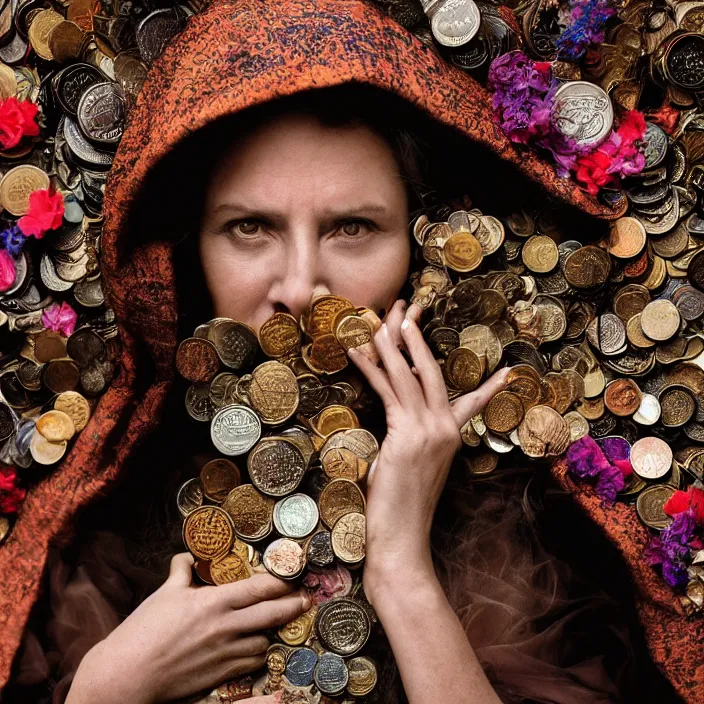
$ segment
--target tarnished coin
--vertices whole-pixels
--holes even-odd
[[[304,644],[309,638],[313,632],[314,622],[317,615],[318,607],[314,604],[312,607],[295,619],[281,627],[278,631],[279,638],[286,644],[290,646],[296,646]]]
[[[231,491],[240,484],[241,478],[240,472],[236,465],[229,460],[222,458],[217,458],[206,463],[201,470],[200,475],[200,481],[205,495],[214,502],[222,503]]]
[[[48,189],[50,185],[49,175],[38,167],[28,164],[22,164],[7,171],[0,182],[0,202],[5,210],[16,216],[22,216],[26,214],[29,208],[29,198],[32,192],[39,189]]]
[[[327,649],[342,656],[353,656],[367,643],[371,628],[370,620],[364,608],[354,600],[349,598],[337,598],[320,605],[316,622],[316,631],[321,642]]]
[[[261,423],[256,413],[246,406],[233,404],[225,406],[217,411],[211,422],[211,438],[216,448],[223,454],[230,456],[245,454],[254,446],[261,436]]]
[[[698,253],[693,256],[689,263],[687,270],[687,275],[690,282],[693,285],[701,291],[704,291],[704,249],[701,249]],[[2,200],[2,183],[0,183],[0,200]]]
[[[194,337],[183,340],[179,345],[176,355],[176,367],[181,376],[192,382],[210,382],[218,371],[220,363],[217,351],[214,345],[206,340]]]
[[[222,363],[229,368],[237,371],[251,365],[259,349],[259,343],[256,333],[248,325],[225,318],[219,318],[212,321],[209,327],[209,339],[213,344]]]
[[[537,405],[527,411],[518,429],[520,443],[524,453],[530,457],[546,457],[559,455],[566,451],[570,442],[570,432],[566,421],[553,409],[544,405]]]
[[[321,530],[312,535],[308,541],[306,548],[307,562],[315,567],[322,568],[330,566],[334,561],[335,557],[332,549],[331,534],[326,530]]]
[[[78,104],[77,117],[79,127],[87,139],[99,145],[107,146],[117,144],[122,136],[126,108],[124,96],[118,85],[110,80],[92,85],[84,91]]]
[[[678,310],[672,302],[666,299],[659,299],[649,303],[643,310],[641,314],[641,326],[646,336],[652,340],[659,342],[665,341],[671,338],[678,332],[680,325],[680,315]]]
[[[318,502],[321,519],[326,526],[331,529],[340,517],[348,513],[365,513],[365,502],[361,490],[354,482],[344,479],[336,479],[331,481],[323,488]]]
[[[248,466],[249,474],[253,484],[262,492],[270,496],[281,497],[296,490],[304,476],[307,467],[302,452],[293,442],[282,438],[276,439],[264,438],[254,447],[248,457]]]
[[[284,579],[292,579],[300,575],[305,567],[305,552],[300,544],[288,538],[280,538],[270,543],[266,548],[263,554],[263,564],[270,573],[277,577]]]
[[[621,378],[608,383],[604,393],[604,401],[607,408],[616,416],[628,416],[632,415],[639,409],[642,398],[642,392],[633,379]]]
[[[33,459],[38,463],[44,465],[52,465],[59,461],[65,454],[67,447],[67,442],[63,441],[54,443],[49,441],[40,432],[34,432],[31,439],[29,448]]]
[[[638,219],[631,217],[621,217],[612,223],[609,231],[608,250],[611,255],[620,259],[629,259],[637,256],[642,252],[646,245],[647,235],[644,227]]]
[[[70,440],[75,434],[75,428],[71,417],[67,414],[59,410],[52,410],[44,413],[36,420],[36,430],[47,440],[54,443],[58,443]]]
[[[252,570],[246,556],[246,545],[243,557],[242,551],[232,551],[222,556],[211,561],[210,566],[210,574],[214,585],[220,585],[240,581],[249,578],[252,574]]]
[[[458,47],[468,43],[473,39],[479,30],[481,23],[481,16],[478,8],[474,0],[449,0],[435,5],[430,22],[432,34],[441,45],[449,47]]]
[[[577,289],[590,289],[599,287],[608,281],[611,273],[611,259],[608,253],[599,247],[587,245],[571,253],[565,261],[563,273],[569,284]]]
[[[671,498],[675,491],[674,487],[668,484],[658,484],[644,489],[638,496],[636,503],[636,510],[640,519],[648,526],[657,530],[665,529],[671,522],[672,518],[664,512],[664,504]]]
[[[473,351],[464,347],[460,347],[450,352],[443,367],[443,371],[447,383],[449,387],[458,391],[467,392],[471,391],[478,387],[481,381],[484,371],[485,366],[479,356]]]
[[[627,334],[626,328],[620,318],[612,313],[606,313],[594,318],[587,328],[587,338],[594,348],[603,354],[609,356],[619,354],[625,351]]]
[[[318,507],[312,498],[302,493],[297,493],[282,499],[275,504],[273,515],[274,527],[281,536],[296,539],[301,539],[311,534],[318,523],[319,517]]]
[[[686,424],[694,415],[696,408],[695,400],[690,390],[685,386],[673,386],[667,387],[660,392],[659,401],[661,408],[661,422],[664,427],[680,427]]]
[[[244,540],[256,541],[264,538],[271,532],[274,504],[274,500],[262,494],[251,484],[243,484],[233,489],[223,502],[222,507],[230,517],[237,535]]]
[[[365,556],[366,519],[363,513],[352,512],[341,516],[335,523],[331,532],[331,539],[333,551],[336,557],[343,562],[349,564],[356,564],[361,562]]]
[[[648,436],[638,440],[632,445],[630,458],[633,469],[636,474],[644,479],[658,479],[666,475],[671,469],[673,457],[672,448],[663,440],[656,437]]]
[[[181,514],[184,518],[198,508],[203,505],[203,489],[199,478],[195,477],[185,482],[180,488],[177,495],[177,506]]]
[[[692,286],[688,285],[682,285],[672,294],[672,302],[676,307],[682,319],[688,322],[693,322],[698,320],[704,316],[704,293],[697,290]]]
[[[186,409],[191,418],[200,422],[210,422],[216,410],[210,395],[210,386],[206,383],[195,383],[190,385],[186,393],[185,400]]]
[[[285,675],[289,682],[296,687],[306,687],[312,684],[314,679],[314,673],[318,660],[318,655],[313,649],[306,647],[300,647],[294,649],[289,655],[286,666]]]
[[[299,390],[295,374],[285,365],[276,361],[267,361],[257,366],[253,371],[248,393],[251,404],[258,413],[263,423],[274,425],[279,424],[290,418],[295,413],[299,403]]]
[[[0,402],[0,440],[6,440],[16,431],[16,417],[10,407],[5,403]]]
[[[213,560],[229,552],[233,544],[234,538],[234,532],[231,521],[227,513],[220,508],[213,506],[203,506],[196,509],[186,517],[183,527],[183,539],[190,552],[196,557],[205,560]]]
[[[373,690],[376,685],[378,677],[376,665],[371,658],[364,656],[359,656],[349,660],[347,664],[349,679],[347,686],[347,690],[350,695],[357,697],[362,697],[367,695]]]
[[[443,256],[446,264],[449,268],[459,272],[467,272],[472,271],[478,267],[481,263],[483,258],[483,253],[482,248],[478,240],[470,232],[457,232],[450,237],[445,243],[443,247]]]
[[[568,425],[570,434],[570,442],[573,443],[585,436],[589,434],[590,429],[587,419],[577,411],[572,411],[564,415],[564,418]]]
[[[297,321],[293,316],[287,313],[276,312],[268,320],[263,323],[259,330],[259,342],[262,349],[267,356],[275,358],[283,358],[298,350],[300,343],[300,334]]]
[[[320,654],[314,672],[314,679],[316,687],[325,695],[332,696],[339,694],[344,690],[348,683],[349,675],[346,663],[340,655],[328,652],[324,652]]]
[[[557,245],[551,238],[543,235],[534,235],[527,240],[523,246],[521,253],[522,259],[527,268],[536,273],[547,273],[555,269],[559,261],[559,253]]]
[[[608,136],[613,125],[614,116],[612,103],[607,93],[597,85],[586,81],[567,81],[559,88],[554,97],[551,113],[551,121],[556,130],[582,147],[598,145]]]
[[[489,402],[486,406],[483,413],[485,423],[488,429],[494,432],[501,433],[508,433],[519,425],[523,418],[524,414],[524,408],[521,398],[516,394],[510,391],[499,391]]]

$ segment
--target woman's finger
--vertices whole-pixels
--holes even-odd
[[[405,318],[406,304],[403,300],[399,299],[394,304],[387,315],[384,322],[386,323],[395,345],[399,348],[402,348],[406,345],[401,333],[401,325],[404,318]]]
[[[362,352],[352,347],[348,352],[348,356],[359,369],[365,377],[372,388],[380,398],[386,409],[390,408],[393,404],[398,402],[388,377],[385,371],[377,366],[369,357]]]
[[[420,330],[415,321],[408,317],[401,323],[401,329],[418,378],[421,384],[427,406],[432,410],[438,411],[447,408],[448,402],[447,392],[442,373],[438,364],[424,339]]]
[[[266,666],[266,652],[262,654],[234,659],[225,661],[223,671],[220,677],[221,681],[227,681],[255,671]],[[272,701],[267,698],[263,701]],[[250,702],[255,701],[254,699],[249,699]]]
[[[233,614],[233,629],[238,633],[246,633],[284,625],[299,616],[311,606],[310,597],[303,592],[299,592],[281,597],[273,600],[261,602],[240,610]]]
[[[169,575],[166,581],[170,584],[177,586],[190,586],[192,583],[192,567],[194,563],[194,559],[191,553],[186,552],[180,553],[173,556],[170,563],[170,568]]]
[[[291,593],[293,585],[267,573],[253,575],[247,579],[210,588],[211,592],[226,607],[230,609],[243,609],[261,602],[269,601]]]
[[[474,391],[463,395],[453,401],[451,408],[458,428],[460,428],[471,418],[482,410],[493,396],[506,387],[506,379],[510,370],[510,366],[500,370],[495,373],[478,388]]]
[[[409,409],[418,408],[425,403],[422,389],[418,380],[412,372],[408,363],[397,346],[389,329],[385,323],[375,337],[375,343],[392,388],[396,397],[401,405]]]
[[[260,634],[236,638],[228,651],[228,656],[232,659],[237,658],[241,658],[259,655],[266,652],[271,643],[268,638]]]
[[[416,325],[420,326],[421,317],[424,310],[418,305],[416,303],[412,303],[406,310],[406,317],[413,321]]]

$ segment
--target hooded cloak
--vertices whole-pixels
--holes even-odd
[[[553,167],[532,153],[516,150],[493,121],[490,94],[469,76],[445,63],[438,55],[384,15],[359,0],[216,0],[206,10],[190,19],[186,29],[151,67],[148,79],[130,116],[106,189],[102,249],[103,281],[116,316],[123,348],[117,375],[66,459],[30,492],[9,538],[0,551],[3,585],[0,595],[0,688],[6,683],[31,610],[38,597],[50,547],[70,544],[77,512],[109,493],[135,450],[159,424],[164,402],[174,377],[174,361],[177,344],[177,308],[172,243],[161,241],[125,246],[127,216],[151,169],[187,135],[219,118],[276,98],[306,90],[357,82],[387,90],[491,151],[544,188],[546,193],[589,214],[608,219],[618,215],[577,189],[570,181],[557,179]],[[554,475],[620,551],[632,575],[635,600],[652,656],[678,692],[687,702],[704,701],[704,621],[687,621],[675,597],[641,557],[649,534],[626,505],[605,506],[589,487],[575,485],[566,475],[564,462],[553,468]]]

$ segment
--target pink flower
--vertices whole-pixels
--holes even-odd
[[[0,514],[13,514],[17,512],[26,495],[26,490],[16,486],[17,475],[16,470],[12,467],[0,468]]]
[[[28,214],[18,220],[18,224],[22,232],[27,236],[32,235],[38,239],[42,238],[46,231],[60,227],[63,221],[64,208],[63,195],[50,189],[38,189],[30,194]]]
[[[0,250],[0,292],[4,292],[11,288],[16,278],[16,270],[13,257],[5,250]]]
[[[73,333],[77,319],[77,313],[65,301],[60,304],[54,303],[43,311],[42,316],[42,323],[46,329],[56,332],[68,337]]]
[[[11,149],[19,144],[23,136],[35,136],[39,134],[39,127],[35,120],[38,110],[37,105],[29,101],[19,101],[14,97],[8,97],[0,103],[0,145],[5,150]]]

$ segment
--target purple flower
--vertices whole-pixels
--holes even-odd
[[[599,473],[595,489],[598,496],[604,500],[613,503],[616,499],[618,492],[624,488],[625,484],[624,476],[620,469],[612,465],[610,465]]]
[[[691,508],[676,515],[670,525],[661,532],[660,536],[654,537],[645,549],[645,558],[647,563],[651,565],[661,565],[663,577],[670,587],[684,586],[688,581],[685,559],[689,551],[688,545],[693,539],[696,526],[695,513]]]
[[[581,478],[597,476],[609,466],[604,454],[593,439],[587,435],[573,443],[567,452],[566,457],[569,469],[572,473]]]
[[[603,42],[605,36],[604,29],[609,18],[615,14],[614,8],[610,7],[608,0],[573,0],[570,5],[570,15],[566,27],[556,41],[559,58],[574,61],[579,60],[590,46]]]
[[[522,51],[511,51],[496,58],[492,63],[489,70],[488,77],[489,86],[492,91],[498,90],[500,86],[505,86],[514,85],[525,80],[528,70],[530,60]]]
[[[14,257],[18,257],[22,250],[26,238],[17,225],[14,224],[0,233],[0,247],[4,248],[8,253]]]

